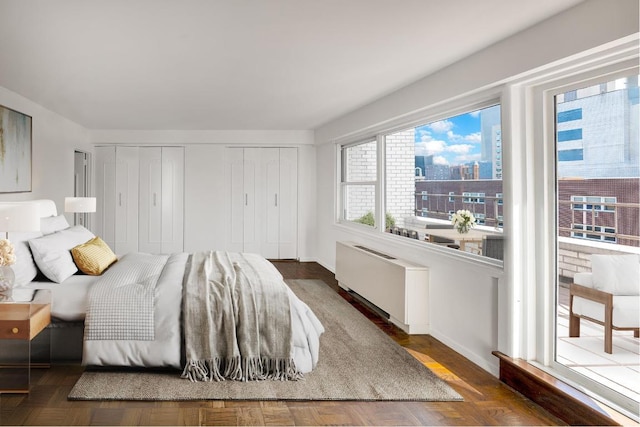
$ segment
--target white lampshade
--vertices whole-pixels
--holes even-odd
[[[40,231],[40,211],[38,203],[20,202],[15,203],[0,203],[0,231],[5,232],[15,232]]]
[[[96,197],[65,197],[65,212],[79,213],[96,212]]]

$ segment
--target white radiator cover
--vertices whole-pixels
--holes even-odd
[[[428,268],[400,259],[389,259],[357,247],[355,242],[336,242],[336,278],[342,288],[354,291],[390,315],[390,321],[409,334],[424,334],[429,333],[428,311],[428,291],[429,285]]]

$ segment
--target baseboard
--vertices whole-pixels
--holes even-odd
[[[539,405],[552,414],[571,425],[634,425],[634,421],[596,401],[587,395],[521,359],[515,359],[495,350],[492,355],[498,357],[500,366],[500,380]]]

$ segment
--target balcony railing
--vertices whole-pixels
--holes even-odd
[[[640,221],[640,203],[607,202],[606,206],[595,204],[586,209],[584,204],[569,200],[559,200],[559,221],[558,232],[560,236],[613,243],[631,246],[640,246],[640,234],[638,229]],[[502,198],[474,193],[470,195],[461,195],[439,194],[416,192],[415,196],[416,204],[415,215],[419,217],[426,217],[447,220],[451,218],[451,214],[460,209],[466,209],[473,213],[481,224],[498,228],[502,228],[503,224],[502,215]],[[574,209],[574,205],[582,205],[581,209]]]
[[[426,195],[420,192],[415,193],[416,204],[415,215],[419,217],[426,217],[438,219],[450,220],[452,214],[459,210],[468,210],[473,213],[479,224],[498,228],[502,228],[503,224],[502,217],[502,198],[472,193],[464,195],[434,194],[430,193]]]

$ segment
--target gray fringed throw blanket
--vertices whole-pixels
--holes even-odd
[[[187,362],[181,377],[195,381],[221,381],[226,379],[243,381],[268,379],[297,380],[303,376],[296,368],[292,356],[292,335],[290,307],[286,284],[274,273],[274,267],[261,257],[251,254],[216,252],[199,252],[193,254],[185,285],[184,314],[185,342]]]

